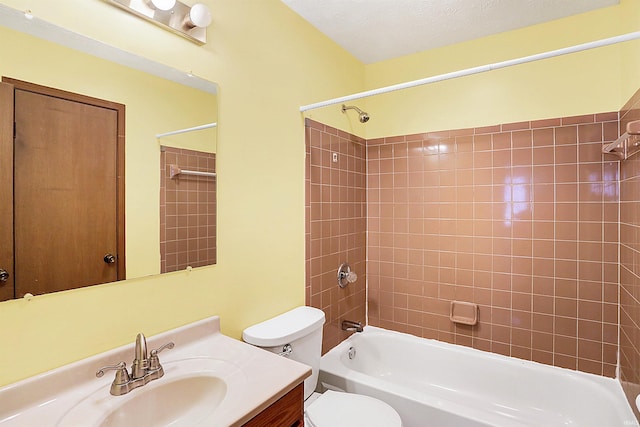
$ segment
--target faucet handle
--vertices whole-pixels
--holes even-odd
[[[158,353],[166,349],[173,349],[175,345],[172,341],[163,345],[157,349],[152,350],[150,354],[149,363],[149,370],[157,370],[161,368],[159,360]]]
[[[157,357],[157,354],[164,350],[165,349],[173,349],[175,345],[173,342],[170,342],[163,345],[157,349],[152,350],[151,353],[151,357]]]
[[[100,378],[104,375],[106,371],[115,370],[116,372],[115,378],[113,384],[118,385],[125,384],[129,382],[130,378],[126,368],[126,362],[121,362],[116,365],[111,365],[100,368],[96,373],[96,377]]]

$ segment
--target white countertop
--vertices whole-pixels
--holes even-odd
[[[216,316],[147,338],[148,352],[171,341],[175,343],[175,347],[161,352],[159,356],[165,371],[165,376],[123,396],[110,396],[109,388],[114,376],[114,372],[108,372],[101,378],[96,378],[95,372],[102,367],[125,361],[129,368],[134,357],[134,336],[131,344],[76,362],[4,387],[0,389],[0,426],[61,426],[66,423],[60,421],[77,403],[87,396],[104,394],[103,401],[116,406],[126,397],[140,391],[152,384],[171,379],[172,373],[178,373],[187,364],[194,366],[205,358],[210,363],[217,361],[231,367],[223,376],[228,385],[226,397],[207,421],[206,425],[225,427],[242,425],[287,393],[311,374],[310,367],[274,354],[224,335],[220,332],[220,319]]]

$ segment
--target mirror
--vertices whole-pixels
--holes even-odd
[[[126,279],[161,274],[161,239],[184,238],[184,246],[195,236],[189,231],[161,232],[161,214],[165,217],[165,227],[183,225],[182,217],[191,214],[180,207],[161,210],[161,204],[173,197],[168,192],[181,189],[191,192],[196,190],[187,189],[191,182],[204,179],[213,182],[213,192],[208,189],[207,235],[210,245],[213,240],[213,263],[215,263],[215,177],[204,178],[179,175],[173,178],[161,177],[161,164],[165,153],[179,151],[189,154],[198,153],[214,159],[204,166],[215,168],[217,126],[203,126],[217,123],[217,84],[131,54],[31,17],[27,19],[22,12],[0,5],[0,48],[3,58],[0,64],[0,75],[37,84],[119,103],[126,106],[125,133],[125,227]],[[174,269],[183,269],[185,265],[200,266],[204,264],[187,260],[186,264],[178,264]],[[158,135],[191,128],[198,128],[191,131],[163,136]],[[192,169],[190,164],[175,164],[182,169]],[[167,267],[163,271],[173,271]]]

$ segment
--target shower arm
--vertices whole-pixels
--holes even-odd
[[[363,114],[364,113],[362,110],[355,106],[347,106],[343,104],[342,107],[342,111],[344,114],[347,110],[352,109],[356,110],[359,114]]]
[[[347,106],[343,104],[342,103],[342,108],[341,110],[343,114],[346,114],[346,110],[353,109],[357,111],[359,115],[359,120],[361,123],[365,123],[369,121],[370,117],[367,113],[355,106]]]

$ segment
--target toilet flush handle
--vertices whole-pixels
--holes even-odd
[[[277,354],[280,356],[287,357],[292,353],[292,348],[290,344],[285,344],[287,345],[284,345],[281,352]]]

